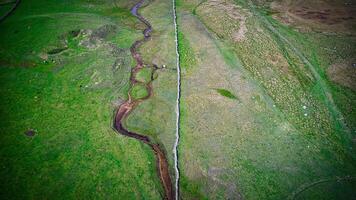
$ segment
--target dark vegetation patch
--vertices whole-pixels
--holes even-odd
[[[70,36],[74,38],[78,36],[80,32],[80,31],[78,28],[77,30],[73,30],[69,32]]]
[[[1,60],[0,58],[0,67],[10,67],[8,66],[17,67],[21,67],[26,68],[35,67],[36,65],[36,63],[31,61],[27,61],[17,62],[16,63],[11,61],[5,60]]]
[[[15,0],[11,0],[7,1],[3,0],[5,1],[0,1],[0,6],[2,6],[10,4],[14,4],[16,1]]]
[[[223,96],[228,98],[237,100],[238,98],[232,93],[228,90],[224,89],[215,89],[219,94]]]
[[[62,48],[56,48],[49,51],[47,53],[50,55],[61,53],[63,51],[68,49],[68,47],[64,47]]]

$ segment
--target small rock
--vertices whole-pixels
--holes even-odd
[[[308,116],[307,112],[306,114],[305,112],[304,116]]]
[[[42,52],[42,53],[39,54],[39,56],[42,60],[46,61],[48,58],[48,54]]]
[[[308,108],[304,105],[303,108],[304,109]]]
[[[33,137],[36,133],[36,131],[32,129],[28,129],[30,130],[25,131],[25,135],[29,137]]]
[[[352,63],[352,67],[356,67],[356,63]]]

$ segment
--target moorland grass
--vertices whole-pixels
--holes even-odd
[[[335,116],[324,90],[326,84],[330,87],[334,100],[342,98],[344,108],[351,108],[353,93],[329,82],[324,70],[332,61],[352,55],[352,46],[340,41],[345,40],[353,44],[352,38],[340,36],[339,42],[327,40],[327,36],[320,33],[309,34],[296,32],[293,28],[281,25],[261,11],[252,7],[250,1],[235,1],[243,9],[242,13],[248,13],[246,24],[248,29],[244,40],[237,42],[227,38],[217,37],[216,32],[224,31],[202,15],[199,8],[190,17],[189,13],[198,3],[192,6],[191,2],[179,1],[179,27],[193,48],[198,61],[210,60],[210,63],[198,62],[194,71],[187,76],[183,72],[181,111],[181,122],[180,167],[183,179],[181,183],[182,195],[187,199],[197,197],[202,193],[207,194],[212,198],[228,198],[234,185],[226,186],[231,182],[237,183],[240,195],[248,199],[284,199],[309,183],[330,178],[352,176],[355,170],[349,136],[339,124],[339,118]],[[334,181],[307,190],[301,197],[330,198],[340,195],[339,198],[349,198],[356,181],[338,183]],[[231,104],[211,95],[206,89],[217,83],[221,89],[225,79],[228,82],[228,88],[241,99],[241,104]],[[270,31],[263,18],[267,18],[282,35],[291,42],[287,43],[278,34]],[[334,44],[344,52],[327,56],[322,48],[332,49]],[[214,17],[214,8],[210,6],[210,10],[203,11]],[[185,186],[195,182],[194,192]],[[206,28],[197,28],[197,18]],[[313,69],[305,64],[305,57],[312,65]],[[227,6],[234,1],[225,1],[221,6]],[[342,110],[343,114],[351,116],[346,110]],[[228,65],[232,68],[222,68],[221,65]],[[342,107],[339,101],[336,106]],[[215,140],[214,145],[208,142]],[[226,23],[236,23],[234,20]],[[215,43],[216,47],[208,44]],[[222,72],[227,70],[230,74]]]

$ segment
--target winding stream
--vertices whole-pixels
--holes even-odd
[[[157,166],[157,171],[165,193],[164,198],[169,200],[173,200],[174,197],[171,178],[169,172],[169,168],[166,156],[159,144],[152,142],[148,136],[133,132],[128,131],[123,125],[123,122],[127,117],[132,110],[143,101],[149,98],[152,94],[152,85],[153,77],[151,74],[151,81],[146,84],[146,87],[148,91],[148,95],[146,97],[139,99],[133,99],[130,95],[130,90],[128,96],[128,100],[121,104],[117,110],[114,119],[114,127],[117,132],[121,134],[129,137],[134,138],[150,146],[155,154]],[[138,83],[143,83],[135,78],[138,71],[144,67],[143,61],[141,55],[137,51],[138,48],[151,37],[152,27],[150,23],[146,19],[140,15],[138,11],[144,3],[144,0],[140,0],[131,10],[131,13],[139,19],[143,23],[146,25],[146,29],[143,32],[144,38],[136,41],[133,43],[130,49],[132,57],[134,58],[137,64],[131,71],[131,76],[130,81],[131,85]],[[158,68],[154,68],[153,73]]]

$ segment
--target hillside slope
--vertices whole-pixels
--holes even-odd
[[[356,72],[351,63],[356,62],[354,29],[334,30],[334,23],[327,27],[309,27],[310,23],[298,22],[285,24],[284,18],[287,5],[293,8],[306,6],[310,9],[320,9],[317,3],[305,3],[293,1],[258,1],[226,0],[188,1],[180,0],[178,4],[179,16],[181,64],[183,69],[182,78],[182,123],[180,153],[180,164],[182,176],[181,187],[183,199],[205,198],[212,199],[284,199],[288,198],[313,199],[351,199],[354,195],[356,169],[355,156],[355,91],[351,83]],[[331,76],[348,76],[347,81],[341,77],[336,78]],[[352,9],[339,6],[335,9]]]

